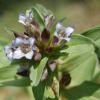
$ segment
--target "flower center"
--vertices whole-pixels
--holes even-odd
[[[23,53],[27,53],[32,50],[31,49],[31,48],[29,44],[21,44],[20,47]]]

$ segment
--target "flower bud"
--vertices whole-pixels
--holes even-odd
[[[20,67],[19,69],[18,67],[17,74],[21,76],[28,77],[29,75],[28,65],[26,64],[22,64]]]
[[[34,60],[37,61],[39,61],[41,58],[42,57],[40,53],[38,52],[36,52],[34,56]]]
[[[48,70],[46,69],[45,68],[42,76],[41,81],[46,80],[48,75]]]
[[[62,78],[60,80],[60,84],[65,87],[65,86],[69,85],[71,81],[71,77],[69,73],[62,73]]]
[[[48,62],[49,68],[50,68],[52,72],[56,69],[57,63],[54,61],[50,61]]]
[[[48,41],[50,38],[50,32],[46,29],[44,29],[41,35],[42,42],[43,41]]]

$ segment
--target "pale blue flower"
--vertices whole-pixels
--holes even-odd
[[[56,27],[56,31],[54,32],[54,36],[56,36],[59,40],[59,42],[63,40],[67,40],[65,41],[69,42],[71,38],[70,37],[71,35],[74,31],[75,30],[71,27],[64,27],[61,23],[57,23]]]
[[[32,21],[33,17],[32,12],[31,10],[28,10],[25,15],[24,13],[19,14],[19,18],[18,22],[19,22],[24,25],[29,25]]]
[[[35,46],[34,47],[35,39],[33,38],[25,38],[17,37],[14,41],[13,39],[12,45],[8,46],[10,45],[6,46],[5,46],[4,50],[8,58],[8,59],[12,60],[16,59],[20,59],[24,57],[27,59],[32,59],[32,58],[34,54]]]

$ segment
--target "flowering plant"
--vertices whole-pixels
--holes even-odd
[[[31,8],[32,9],[26,11],[26,14],[22,13],[19,15],[19,19],[18,22],[22,24],[24,26],[25,30],[23,33],[19,33],[14,31],[11,31],[15,37],[10,44],[2,47],[2,44],[0,47],[0,54],[2,58],[1,60],[0,67],[0,86],[13,86],[26,87],[31,86],[32,90],[35,100],[79,100],[77,99],[82,100],[86,97],[87,98],[91,98],[93,97],[98,98],[99,95],[97,95],[100,91],[99,79],[100,77],[99,61],[100,57],[100,44],[99,46],[100,38],[100,27],[97,27],[89,30],[80,34],[71,34],[74,32],[74,28],[70,27],[71,26],[65,27],[63,25],[63,21],[57,21],[55,17],[52,12],[44,8],[43,6],[39,5],[35,5],[35,6]],[[87,87],[88,91],[85,91]]]

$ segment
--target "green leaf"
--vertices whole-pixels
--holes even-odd
[[[81,33],[81,34],[94,40],[95,41],[96,41],[100,40],[100,26],[93,28]]]
[[[89,82],[85,82],[83,83],[78,86],[68,89],[62,89],[62,90],[61,93],[62,91],[62,96],[68,99],[69,100],[99,100],[100,98],[100,85],[95,83]]]
[[[46,58],[45,56],[40,62],[38,66],[35,68],[34,69],[32,65],[31,70],[30,79],[32,80],[32,84],[33,86],[37,86],[39,83],[41,79],[43,72],[44,69],[48,60],[47,56]]]
[[[45,92],[45,84],[46,86],[45,82],[40,82],[38,86],[32,88],[32,89],[34,96],[35,100],[45,100],[44,94]]]
[[[23,87],[31,85],[30,84],[30,79],[28,78],[22,78],[18,79],[11,79],[13,80],[0,81],[0,87],[5,86],[10,86]]]
[[[34,6],[32,9],[33,14],[34,18],[39,25],[40,31],[42,32],[45,26],[44,18],[41,13],[38,9],[38,8]]]
[[[9,61],[4,52],[5,51],[1,49],[0,52],[0,58],[1,56],[0,63],[0,68],[4,67],[9,66],[11,62]]]
[[[0,68],[0,80],[12,79],[16,76],[17,68],[20,66],[16,65],[10,65],[3,68]]]
[[[100,67],[99,69],[100,66],[98,66],[98,69],[96,74],[93,80],[93,82],[95,82],[100,84]]]
[[[48,10],[43,6],[39,4],[36,4],[36,9],[37,7],[42,16],[46,16],[50,14],[52,12]]]
[[[79,65],[80,65],[81,62],[85,62],[83,61],[86,60],[86,57],[89,57],[92,51],[93,53],[94,51],[94,47],[92,45],[85,44],[83,45],[72,46],[67,49],[61,51],[63,52],[67,52],[68,54],[68,56],[64,57],[59,57],[61,58],[57,61],[61,62],[61,65],[59,65],[59,69],[63,71],[63,70],[66,71],[70,71],[77,67]]]
[[[99,58],[100,58],[100,26],[93,28],[81,33],[83,35],[86,37],[87,37],[93,40],[95,44],[96,48],[96,52]]]
[[[45,90],[45,97],[47,98],[54,99],[55,97],[55,95],[51,87],[46,87]]]
[[[96,54],[95,54],[93,45],[87,45],[89,44],[85,45],[87,44],[83,45],[72,46],[67,49],[66,48],[66,52],[67,52],[70,54],[66,57],[62,57],[58,60],[62,63],[61,64],[59,67],[59,71],[60,70],[64,72],[69,72],[71,76],[71,84],[69,85],[70,87],[78,85],[87,80],[91,80],[93,77],[93,73],[94,75],[96,65],[98,62]],[[64,51],[65,53],[65,50]]]
[[[2,37],[0,40],[0,52],[2,50],[7,43],[8,42],[3,42],[6,40],[2,40]]]
[[[71,37],[71,41],[69,42],[68,43],[69,46],[71,46],[83,44],[94,44],[92,40],[89,38],[79,34],[73,34]]]
[[[71,71],[69,72],[71,76],[71,82],[69,86],[73,86],[78,85],[87,80],[92,80],[93,78],[94,71],[96,66],[96,58],[95,54],[91,54],[91,55],[87,57],[89,58],[85,58],[86,60],[82,62],[80,62],[81,64]]]

